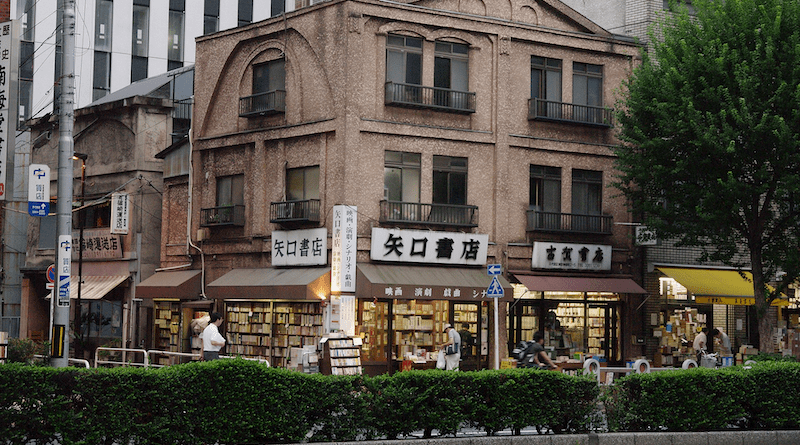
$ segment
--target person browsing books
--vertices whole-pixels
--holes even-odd
[[[210,315],[210,319],[208,325],[200,335],[200,339],[202,340],[202,359],[207,361],[212,360],[219,359],[219,351],[225,344],[225,339],[219,332],[219,328],[223,322],[222,317],[219,313],[215,312]]]
[[[461,339],[459,333],[453,328],[451,324],[448,323],[444,325],[444,330],[443,332],[448,334],[448,342],[441,345],[440,354],[445,354],[445,358],[446,362],[445,367],[446,370],[458,370],[459,368]]]

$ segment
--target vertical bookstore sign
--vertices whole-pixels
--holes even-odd
[[[355,292],[356,245],[357,211],[356,206],[338,205],[333,208],[332,250],[331,273],[331,292],[338,293]]]
[[[8,147],[9,143],[10,113],[11,59],[13,49],[11,28],[12,22],[0,23],[0,200],[5,200],[6,195],[7,165]]]
[[[112,216],[111,227],[110,234],[127,234],[129,230],[129,195],[126,193],[113,193],[111,202]]]

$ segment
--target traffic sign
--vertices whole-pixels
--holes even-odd
[[[28,207],[29,215],[33,216],[44,217],[49,214],[50,204],[50,170],[49,166],[42,164],[30,164],[29,169],[28,202]]]
[[[489,276],[493,276],[500,275],[502,271],[502,266],[499,264],[490,264],[488,265],[487,266],[487,273]]]
[[[46,273],[46,277],[49,283],[54,283],[55,281],[56,276],[55,269],[55,265],[51,264],[48,268]]]
[[[504,295],[504,291],[496,275],[494,275],[492,281],[487,290],[487,297],[494,298],[502,298]]]

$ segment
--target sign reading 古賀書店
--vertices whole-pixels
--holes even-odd
[[[565,243],[535,242],[533,247],[532,268],[557,269],[598,270],[610,270],[612,248],[608,245],[600,245],[576,243]]]
[[[127,234],[129,229],[129,195],[126,193],[117,192],[112,194],[111,207],[112,211],[111,225],[110,234]]]
[[[444,232],[372,228],[371,259],[378,261],[388,261],[414,263],[431,263],[461,265],[485,265],[487,258],[488,235],[456,232]]]
[[[272,266],[317,265],[324,265],[327,261],[327,229],[323,228],[318,228],[314,229],[285,231],[272,231]]]

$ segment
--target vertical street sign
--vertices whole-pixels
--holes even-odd
[[[72,235],[59,235],[57,250],[58,254],[56,270],[56,274],[58,278],[57,286],[56,299],[58,307],[70,307],[70,288]]]
[[[13,141],[13,134],[9,134],[12,130],[14,123],[11,118],[12,115],[11,110],[12,98],[10,95],[10,91],[12,84],[11,53],[18,50],[13,47],[12,22],[5,22],[0,25],[0,67],[0,200],[6,200],[6,189],[13,190],[13,184],[6,184],[8,167],[7,162],[9,154],[9,141]]]
[[[31,164],[29,167],[28,190],[28,211],[29,215],[37,217],[44,217],[49,214],[50,206],[50,170],[49,166],[42,164]]]

